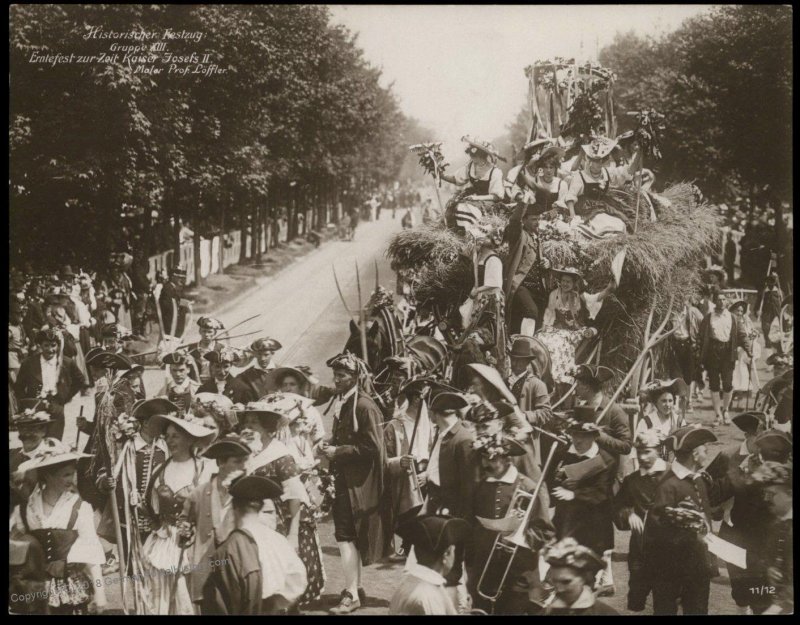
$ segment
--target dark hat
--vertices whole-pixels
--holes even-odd
[[[690,451],[700,446],[708,443],[717,441],[717,438],[712,431],[707,428],[696,425],[680,428],[672,432],[665,442],[672,451]]]
[[[276,351],[282,348],[282,344],[276,340],[268,337],[264,337],[256,340],[251,343],[250,348],[251,352],[270,351]]]
[[[228,489],[228,493],[234,498],[242,500],[259,501],[279,498],[283,493],[283,488],[280,484],[266,477],[255,475],[243,475],[233,481]]]
[[[792,453],[793,447],[792,438],[787,434],[779,430],[767,430],[756,437],[754,444],[759,452],[772,458],[780,457],[787,458]]]
[[[432,412],[444,413],[457,411],[468,406],[468,402],[461,394],[449,392],[442,392],[437,395],[430,404],[429,409]]]
[[[212,364],[233,364],[236,360],[235,353],[229,349],[224,349],[220,350],[213,350],[206,353],[203,357],[205,360]]]
[[[239,437],[234,435],[230,435],[216,441],[205,450],[202,455],[207,458],[214,459],[226,459],[232,457],[246,457],[250,455],[251,451],[249,447],[243,443]]]
[[[533,203],[527,205],[525,210],[524,217],[538,217],[547,210],[546,206],[536,201]]]
[[[36,333],[36,340],[37,344],[47,341],[61,342],[61,336],[59,331],[55,329],[48,327],[44,327]]]
[[[745,313],[748,308],[748,302],[744,300],[738,300],[731,303],[728,307],[729,311],[733,312],[736,308],[741,307]]]
[[[427,552],[437,553],[452,545],[463,543],[469,538],[471,531],[469,523],[462,519],[441,515],[426,515],[416,517],[398,526],[396,533],[404,540],[409,542],[416,547]]]
[[[59,277],[63,279],[68,278],[73,278],[77,275],[73,271],[70,265],[64,265],[59,272]]]
[[[573,537],[566,537],[555,543],[545,547],[541,553],[547,563],[552,567],[570,567],[582,571],[593,573],[602,570],[605,566],[605,562],[591,549],[580,544]]]
[[[351,373],[358,373],[360,364],[367,365],[361,359],[351,352],[344,352],[327,360],[325,365],[333,369],[339,369],[347,371]]]
[[[597,384],[602,384],[612,379],[614,374],[610,368],[604,366],[587,364],[582,364],[577,367],[574,376],[575,379],[580,381],[593,382]]]
[[[40,403],[38,399],[33,400],[33,405],[26,401],[28,405],[19,413],[13,416],[11,420],[11,426],[15,428],[26,427],[30,427],[47,426],[52,420],[50,413],[41,406],[33,407]]]
[[[174,265],[170,271],[170,275],[174,277],[181,277],[185,278],[187,276],[187,272],[186,268],[181,265]]]
[[[86,364],[92,367],[110,369],[115,371],[128,370],[134,366],[131,360],[127,357],[121,354],[101,350],[91,354],[86,360]]]
[[[131,416],[138,420],[143,420],[155,415],[165,415],[179,412],[179,407],[165,397],[156,397],[150,399],[140,400],[135,403],[131,410]]]
[[[565,150],[558,146],[551,146],[545,149],[544,149],[535,162],[535,166],[539,168],[547,161],[557,159],[559,163],[562,161],[565,155]]]
[[[167,365],[188,365],[190,362],[190,358],[186,352],[180,351],[176,351],[164,355],[162,358],[162,364]]]
[[[688,396],[689,388],[681,377],[667,380],[656,379],[644,385],[640,391],[640,395],[643,395],[647,401],[654,402],[665,392],[669,392],[675,396],[679,396],[684,397]]]
[[[550,369],[551,357],[548,349],[539,339],[522,335],[516,335],[512,337],[512,349],[508,356],[515,358],[524,358],[533,361],[536,374],[541,376],[542,374]]]
[[[603,429],[595,422],[599,411],[595,408],[590,406],[577,406],[567,412],[567,432],[600,433]]]
[[[741,430],[748,435],[756,434],[760,429],[764,429],[766,427],[767,419],[766,413],[757,411],[748,411],[737,415],[731,418],[731,421]]]
[[[398,394],[403,394],[407,396],[420,395],[424,392],[425,388],[430,386],[435,380],[429,376],[417,376],[403,382],[398,389]]]
[[[726,276],[725,272],[723,268],[718,266],[713,265],[705,270],[706,275],[716,275],[720,282],[724,282]]]
[[[203,329],[218,330],[223,330],[224,326],[221,321],[211,317],[202,316],[198,319],[197,323],[199,328]]]

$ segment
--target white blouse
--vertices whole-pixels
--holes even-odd
[[[505,197],[505,191],[503,183],[503,175],[501,169],[493,166],[482,176],[476,176],[473,163],[469,162],[454,173],[453,177],[457,186],[462,186],[469,183],[470,179],[469,174],[471,170],[474,178],[481,181],[489,180],[489,188],[488,193],[492,194],[501,200]]]

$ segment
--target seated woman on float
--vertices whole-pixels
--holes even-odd
[[[548,143],[552,143],[553,139],[539,139],[528,144],[523,148],[524,152],[525,163],[510,170],[507,179],[510,184],[509,195],[513,201],[529,205],[535,204],[541,208],[539,214],[543,214],[555,208],[567,209],[566,200],[568,189],[568,183],[566,179],[569,175],[568,171],[560,169],[564,154],[563,149],[557,146],[546,147],[539,155],[535,154],[536,149]]]
[[[583,160],[582,166],[571,178],[565,200],[571,219],[577,216],[583,217],[587,215],[595,208],[603,209],[603,205],[597,206],[592,205],[602,201],[610,188],[621,189],[634,177],[639,168],[642,156],[641,150],[636,150],[629,164],[621,166],[611,166],[611,153],[617,145],[617,141],[604,137],[596,137],[590,144],[582,146],[582,151],[578,158]]]

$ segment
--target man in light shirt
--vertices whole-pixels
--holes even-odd
[[[701,348],[700,359],[708,374],[712,403],[716,417],[715,425],[729,424],[728,411],[733,397],[733,373],[738,354],[738,347],[743,347],[748,357],[752,359],[752,345],[743,324],[727,309],[718,288],[711,291],[711,299],[716,309],[707,315],[702,322],[700,332],[700,342]]]

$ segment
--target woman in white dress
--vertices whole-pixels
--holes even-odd
[[[751,367],[751,363],[758,362],[761,355],[761,343],[755,339],[762,333],[747,315],[748,305],[746,301],[740,299],[729,306],[729,311],[736,316],[747,334],[748,338],[752,343],[753,359],[749,358],[743,348],[737,348],[738,355],[733,374],[733,393],[754,393],[761,387],[756,365]]]
[[[176,574],[176,570],[190,565],[190,558],[180,540],[178,519],[183,509],[185,501],[198,485],[209,480],[215,469],[215,465],[198,454],[216,438],[217,431],[202,424],[201,420],[193,417],[181,418],[174,414],[151,416],[154,427],[163,432],[170,457],[153,474],[145,492],[145,502],[149,509],[155,530],[148,536],[143,547],[143,558],[145,565],[151,606],[154,614],[174,614],[189,615],[195,613],[184,572]]]
[[[74,452],[56,439],[46,439],[33,456],[18,467],[20,472],[36,471],[37,483],[26,502],[16,507],[11,518],[11,539],[18,533],[30,534],[37,539],[45,553],[48,578],[44,585],[49,613],[63,615],[95,613],[104,609],[106,602],[101,566],[106,560],[102,545],[96,533],[92,508],[77,495],[77,460],[88,455]]]

